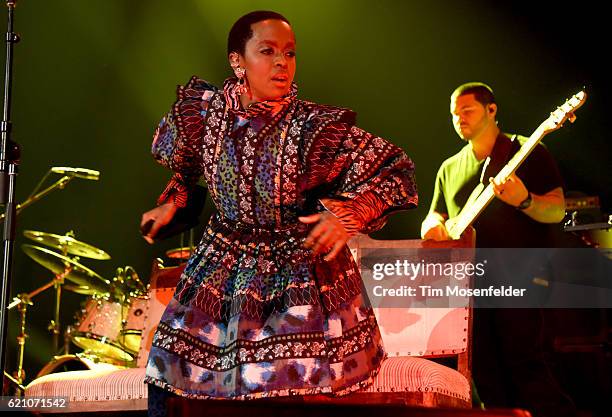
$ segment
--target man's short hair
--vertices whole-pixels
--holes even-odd
[[[492,103],[496,103],[495,98],[493,91],[491,87],[481,82],[469,82],[461,85],[454,90],[451,96],[451,101],[458,97],[469,94],[473,94],[476,100],[484,106]]]

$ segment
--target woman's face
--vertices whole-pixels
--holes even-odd
[[[246,77],[251,94],[251,101],[260,101],[280,98],[289,92],[296,71],[295,46],[295,36],[289,24],[280,20],[269,19],[251,25],[253,34],[246,44],[244,55],[230,54],[230,65],[237,59],[240,66],[246,70]]]

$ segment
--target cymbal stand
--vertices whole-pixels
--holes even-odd
[[[62,189],[75,177],[66,175],[48,187],[34,195],[27,198],[23,203],[17,204],[15,209],[17,214],[23,209],[34,203],[42,198],[56,189]],[[4,221],[5,215],[3,212],[0,216],[0,222]]]
[[[70,344],[72,340],[72,334],[74,330],[74,326],[68,325],[65,330],[64,333],[64,339],[63,354],[68,356],[70,348]]]
[[[28,336],[25,332],[26,328],[26,314],[28,305],[32,305],[29,294],[21,293],[16,296],[11,304],[6,308],[9,310],[16,306],[17,306],[20,317],[20,332],[17,336],[18,351],[17,364],[17,369],[11,376],[4,370],[4,375],[8,381],[17,388],[17,394],[22,394],[25,389],[23,383],[25,379],[25,372],[23,368],[23,363],[25,348],[25,343]],[[45,289],[50,287],[53,284],[48,284]],[[5,392],[5,394],[11,394],[13,393]],[[4,387],[5,391],[8,387]]]
[[[20,332],[17,337],[18,349],[18,362],[17,371],[13,372],[13,376],[20,385],[25,381],[25,373],[23,369],[23,363],[25,348],[25,343],[28,336],[25,332],[26,328],[26,314],[28,306],[33,305],[28,294],[22,293],[17,296],[19,299],[18,310],[20,317]]]
[[[62,288],[61,288],[64,283],[64,277],[71,272],[72,268],[71,266],[68,266],[64,272],[55,276],[53,283],[55,290],[55,302],[54,319],[49,323],[48,330],[52,333],[53,349],[54,354],[57,354],[59,347],[60,323],[60,309]]]
[[[5,372],[5,376],[20,390],[23,391],[23,383],[25,380],[25,373],[23,367],[26,340],[28,336],[26,332],[26,315],[28,306],[33,304],[31,300],[37,295],[52,287],[58,282],[58,278],[56,276],[53,280],[29,293],[23,293],[19,294],[14,298],[12,303],[7,306],[7,311],[17,307],[20,317],[20,333],[17,337],[18,350],[17,365],[17,369],[12,376]],[[57,275],[62,277],[60,278],[61,282],[66,273]]]

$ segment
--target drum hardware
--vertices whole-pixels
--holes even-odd
[[[26,231],[25,236],[31,239],[37,240],[44,244],[57,247],[66,253],[76,254],[97,259],[111,259],[105,252],[91,246],[75,240],[73,232],[69,232],[65,236],[61,236],[33,231]],[[64,175],[58,180],[48,187],[39,192],[38,191],[49,175],[54,172],[51,168],[43,177],[25,201],[15,206],[15,214],[19,214],[20,211],[57,189],[64,189],[67,184],[74,178],[80,176],[67,171],[61,173]],[[51,323],[54,334],[54,338],[57,331],[57,319]],[[80,291],[97,291],[89,287],[86,289],[81,287]],[[4,221],[5,213],[0,214],[0,223]],[[57,299],[60,296],[58,291]]]
[[[32,298],[53,286],[58,288],[59,291],[60,282],[63,282],[65,274],[57,274],[53,280],[33,291],[29,293],[24,293],[20,294],[14,298],[12,303],[7,306],[7,311],[17,307],[20,317],[20,333],[17,337],[18,350],[17,363],[17,370],[14,374],[15,381],[21,385],[25,379],[25,373],[23,369],[23,363],[26,340],[28,336],[25,332],[26,326],[27,305],[33,305]],[[55,320],[52,320],[49,326],[49,330],[51,330],[54,338],[59,334],[59,305],[56,303],[56,313]],[[56,302],[59,298],[56,296]]]
[[[18,351],[17,362],[17,369],[12,375],[15,381],[18,385],[22,385],[25,380],[25,372],[23,368],[23,363],[26,339],[29,336],[25,333],[26,327],[26,315],[28,306],[34,305],[30,299],[38,293],[27,294],[23,293],[14,298],[14,302],[9,305],[7,309],[12,309],[12,306],[17,306],[20,318],[20,332],[17,336]]]
[[[64,333],[64,348],[63,350],[65,355],[69,354],[70,352],[70,344],[72,339],[72,335],[74,331],[74,329],[72,325],[68,325],[65,330]]]
[[[68,176],[64,176],[57,181],[53,184],[40,192],[27,198],[23,203],[17,204],[15,209],[17,214],[22,210],[56,189],[63,189],[66,185],[73,178]],[[0,222],[4,221],[5,215],[4,213],[0,215]],[[44,180],[48,176],[50,172],[48,172],[43,179]]]
[[[39,192],[38,191],[44,182],[53,171],[53,168],[48,170],[41,180],[25,201],[15,206],[15,211],[18,215],[20,211],[41,199],[56,189],[64,189],[67,184],[75,177],[83,178],[83,177],[69,172],[65,172],[62,177],[50,186]],[[0,214],[0,223],[4,221],[5,213]],[[90,180],[94,178],[86,178]]]
[[[25,391],[25,386],[17,381],[16,379],[5,371],[4,372],[5,382],[7,382],[12,385],[15,389],[15,391],[13,392],[9,392],[6,383],[3,387],[4,391],[1,395],[14,395],[19,397],[23,396],[23,394]]]
[[[60,320],[60,312],[62,288],[65,284],[66,279],[77,285],[66,286],[66,289],[85,294],[108,294],[109,282],[93,271],[79,263],[77,256],[69,257],[45,248],[32,245],[25,244],[21,246],[27,255],[41,265],[54,273],[54,278],[49,282],[28,294],[21,294],[9,305],[8,310],[17,306],[21,317],[21,332],[17,339],[19,348],[18,363],[15,379],[20,385],[25,379],[23,372],[23,359],[26,339],[25,322],[27,306],[32,305],[31,298],[52,287],[55,289],[55,299],[53,319],[49,323],[48,329],[52,335],[53,351],[57,353],[59,346],[59,339],[61,331]],[[71,235],[61,236],[29,231],[26,236],[54,246],[58,246],[66,253],[75,252],[99,258],[103,256],[104,252],[75,240]],[[68,354],[69,346],[64,336],[63,353]]]
[[[141,335],[144,324],[146,305],[146,287],[142,282],[133,267],[129,266],[116,268],[116,274],[110,285],[110,290],[107,294],[95,295],[88,299],[78,318],[71,336],[72,342],[96,357],[116,363],[121,363],[125,366],[133,366],[140,344]]]
[[[6,206],[6,210],[0,216],[0,224],[6,220],[5,232],[4,265],[0,291],[1,305],[0,317],[6,312],[10,290],[10,283],[12,279],[12,268],[13,246],[15,238],[15,218],[21,210],[42,198],[57,189],[63,189],[70,180],[75,177],[93,180],[99,180],[99,172],[95,171],[71,168],[65,168],[61,170],[49,170],[24,202],[16,205],[14,200],[15,192],[15,181],[20,150],[19,145],[10,139],[10,86],[12,82],[12,50],[13,44],[19,41],[19,35],[12,31],[13,12],[16,2],[12,0],[6,3],[9,9],[8,16],[6,77],[6,84],[8,93],[5,94],[4,113],[5,119],[2,124],[2,141],[0,153],[2,157],[1,168],[3,191],[0,195],[0,203]],[[4,317],[0,324],[0,373],[6,375],[4,358],[5,356],[6,326],[7,321]],[[39,192],[38,191],[51,172],[59,173],[63,175],[60,179],[50,186]],[[19,390],[23,391],[23,386],[11,377],[7,376],[8,381],[16,385]],[[0,387],[4,389],[4,378],[0,382]],[[19,377],[21,378],[23,370],[20,366]],[[89,171],[84,176],[82,171]],[[24,348],[20,343],[20,350]],[[56,319],[54,326],[58,323]]]
[[[110,292],[112,296],[123,303],[130,297],[135,297],[140,295],[146,293],[147,289],[140,279],[137,273],[133,267],[128,265],[123,268],[120,267],[116,269],[115,276],[111,282],[110,286],[111,288]]]
[[[43,247],[26,244],[22,245],[24,252],[38,263],[53,272],[55,276],[53,280],[31,293],[22,295],[13,302],[11,308],[19,306],[22,316],[22,334],[17,342],[25,341],[25,313],[32,297],[52,286],[56,289],[56,299],[54,317],[49,326],[54,338],[54,349],[57,350],[60,332],[59,311],[62,287],[71,291],[89,296],[73,325],[67,326],[64,332],[63,355],[56,356],[41,371],[38,376],[57,371],[58,367],[67,368],[94,369],[92,364],[116,369],[135,366],[135,358],[140,347],[141,335],[146,312],[146,287],[132,266],[118,267],[111,283],[93,271],[79,263],[79,256],[67,256],[72,252],[98,259],[103,251],[78,241],[70,233],[63,236],[40,232],[28,231],[26,237],[62,250],[64,255]],[[20,348],[21,359],[18,366],[16,382],[20,385],[26,377],[23,373],[23,348]],[[71,342],[85,351],[74,356],[68,353]]]
[[[74,238],[74,235],[59,236],[38,232],[30,231],[31,235],[26,234],[26,236],[35,240],[41,240],[42,243],[52,245],[54,244],[67,253],[73,253],[76,251],[83,256],[92,257],[96,259],[109,259],[110,257],[105,252],[70,238]],[[53,172],[51,168],[43,177],[25,201],[15,206],[15,214],[19,214],[20,211],[57,189],[63,189],[71,180],[79,175],[67,171],[62,172],[63,176],[50,186],[38,192],[46,178]],[[54,336],[54,349],[57,349],[57,338],[59,330],[59,314],[56,314],[55,319],[51,322],[50,327]],[[89,286],[80,284],[75,292],[84,293],[92,293],[100,290],[98,287]],[[61,294],[61,284],[55,284],[52,282],[49,286],[41,287],[43,291],[53,285],[56,289],[56,312],[59,308],[59,301]],[[6,213],[0,214],[0,224],[5,220]],[[65,271],[60,272],[54,271],[57,277]],[[18,340],[19,346],[22,351],[23,345]],[[24,381],[20,377],[16,381]]]
[[[57,275],[64,275],[66,279],[79,286],[90,288],[95,294],[108,293],[110,282],[106,280],[96,273],[78,262],[79,258],[66,256],[45,248],[28,244],[23,244],[22,249],[27,255],[45,268],[50,270]]]
[[[121,329],[119,340],[124,349],[135,357],[140,347],[142,332],[144,325],[147,297],[146,298],[147,287],[142,283],[133,267],[128,265],[123,268],[116,268],[116,274],[110,286],[119,289],[118,298],[121,304],[125,309],[122,314]]]
[[[55,305],[54,318],[49,325],[49,329],[52,333],[53,337],[53,351],[57,352],[58,348],[60,328],[59,315],[61,300],[61,292],[63,283],[65,278],[81,286],[86,286],[95,289],[97,293],[107,293],[109,282],[105,280],[95,272],[77,262],[79,257],[70,258],[57,253],[48,249],[27,244],[23,244],[22,248],[26,254],[44,267],[55,273],[55,280],[52,282],[55,289]]]

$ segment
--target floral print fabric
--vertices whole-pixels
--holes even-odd
[[[341,395],[367,386],[378,370],[385,354],[373,311],[362,294],[359,271],[347,247],[330,263],[302,247],[310,228],[298,221],[298,217],[327,209],[335,213],[351,233],[377,230],[391,212],[416,206],[417,200],[412,163],[401,149],[354,126],[354,114],[349,110],[297,100],[295,87],[289,95],[249,113],[241,109],[239,101],[231,99],[232,80],[226,82],[222,91],[195,77],[178,91],[178,101],[162,120],[154,138],[153,156],[175,173],[159,202],[172,198],[179,207],[198,179],[204,177],[217,210],[189,262],[156,332],[147,367],[146,381],[182,396],[197,398],[230,398],[239,399],[322,393]]]

